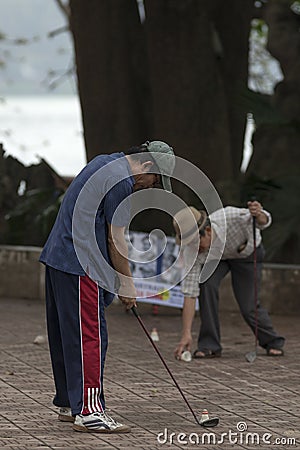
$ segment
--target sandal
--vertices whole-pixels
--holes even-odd
[[[284,355],[284,353],[283,349],[272,348],[268,348],[270,349],[267,349],[267,356],[274,357],[279,357]],[[280,353],[273,353],[274,350],[278,351]]]
[[[202,350],[204,351],[199,350],[195,350],[193,354],[193,358],[196,359],[212,358],[221,357],[221,351],[215,351],[215,352],[211,350]],[[200,354],[201,352],[201,356]]]

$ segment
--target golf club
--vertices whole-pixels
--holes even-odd
[[[254,281],[254,291],[255,313],[255,350],[251,352],[248,352],[245,356],[246,360],[250,363],[254,362],[257,356],[258,340],[258,303],[257,280],[257,263],[256,240],[256,217],[254,216],[252,217],[253,233],[253,242],[254,246],[253,259]],[[251,200],[252,201],[256,201],[255,197],[254,196]]]
[[[219,424],[219,417],[210,418],[199,421],[194,411],[185,396],[165,361],[159,350],[153,341],[142,320],[137,309],[134,305],[131,309],[133,313],[138,320],[142,328],[150,341],[152,345],[169,374],[180,393],[186,404],[190,410],[197,424],[204,427],[213,427]]]

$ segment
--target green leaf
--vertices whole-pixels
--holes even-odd
[[[268,27],[266,23],[263,19],[259,19],[255,18],[257,19],[253,19],[251,23],[252,30],[256,32],[260,38],[266,38],[268,33]]]

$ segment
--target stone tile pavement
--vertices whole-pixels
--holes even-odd
[[[125,312],[122,306],[113,304],[107,311],[107,317],[110,339],[106,368],[105,384],[107,404],[112,414],[132,426],[132,433],[124,435],[99,435],[73,432],[71,424],[57,421],[57,409],[51,404],[54,390],[47,343],[37,345],[32,343],[37,335],[45,335],[44,302],[0,299],[0,401],[0,449],[104,449],[134,449],[195,448],[216,450],[225,448],[244,449],[275,449],[296,448],[300,446],[299,375],[300,364],[299,351],[299,317],[271,317],[275,326],[287,338],[285,358],[268,358],[262,349],[253,365],[245,361],[244,354],[254,348],[254,339],[238,313],[222,314],[222,340],[224,349],[222,358],[187,363],[174,361],[173,350],[179,337],[180,327],[180,310],[160,307],[158,316],[153,316],[149,305],[141,304],[139,308],[144,322],[149,330],[156,326],[160,339],[158,345],[175,377],[195,411],[200,415],[203,408],[207,408],[211,416],[216,415],[220,417],[219,427],[205,430],[197,425],[133,315]],[[196,340],[199,322],[198,317],[194,325],[194,336]]]

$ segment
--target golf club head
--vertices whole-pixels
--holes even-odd
[[[204,427],[213,427],[217,426],[219,422],[219,418],[217,417],[213,417],[215,418],[210,418],[200,421],[200,425]]]
[[[255,360],[257,355],[255,350],[254,352],[248,352],[245,356],[246,360],[250,363],[253,363]]]

